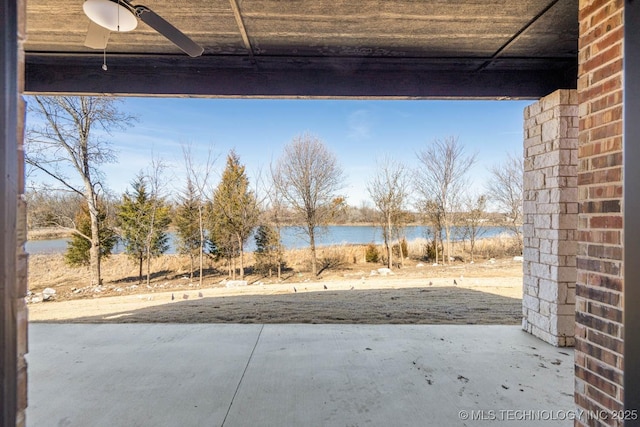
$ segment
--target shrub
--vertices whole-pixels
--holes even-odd
[[[377,246],[372,243],[367,245],[365,252],[365,259],[367,263],[377,263],[379,260],[379,252]]]

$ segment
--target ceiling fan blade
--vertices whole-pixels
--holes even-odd
[[[95,49],[104,49],[106,48],[110,33],[110,30],[103,27],[97,24],[90,20],[84,45],[87,47]]]
[[[204,49],[175,27],[154,12],[144,6],[135,6],[136,13],[139,18],[140,19],[172,42],[186,53],[192,57],[196,57],[202,55]]]

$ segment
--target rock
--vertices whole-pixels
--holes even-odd
[[[392,275],[394,274],[391,269],[387,268],[380,268],[377,270],[379,274],[383,276]]]
[[[420,268],[424,267],[424,264],[423,263],[420,263],[416,264],[417,269],[418,268]]]
[[[49,288],[45,288],[42,293],[42,297],[44,301],[47,301],[52,300],[56,293],[55,289]]]
[[[77,294],[81,292],[83,290],[79,289],[74,289],[72,292],[75,294]]]
[[[245,280],[230,280],[226,282],[225,286],[228,287],[232,287],[247,286],[248,282]]]
[[[513,259],[513,261],[519,262],[523,262],[523,256],[515,256]]]

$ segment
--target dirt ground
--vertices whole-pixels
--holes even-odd
[[[87,270],[68,269],[64,266],[61,255],[31,255],[29,279],[31,294],[28,298],[30,320],[35,322],[114,323],[352,323],[379,324],[519,324],[521,318],[522,278],[522,263],[511,259],[485,260],[475,263],[457,263],[447,266],[436,266],[410,261],[402,268],[387,276],[371,273],[383,265],[359,263],[324,272],[316,279],[309,274],[286,272],[282,280],[249,275],[247,286],[233,286],[219,275],[212,274],[203,278],[203,285],[199,287],[197,278],[191,280],[184,272],[184,261],[176,257],[166,256],[154,261],[153,271],[157,271],[149,285],[138,283],[135,267],[122,256],[111,257],[103,264],[104,284],[100,287],[87,286]],[[56,290],[52,300],[42,302],[42,291],[47,287]]]

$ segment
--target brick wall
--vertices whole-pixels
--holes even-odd
[[[556,346],[574,346],[575,291],[576,273],[576,236],[578,204],[577,200],[578,126],[577,92],[572,90],[559,90],[524,109],[524,157],[524,222],[523,226],[524,248],[523,329],[532,334]]]
[[[576,350],[575,355],[576,371],[575,398],[578,406],[587,410],[621,410],[623,400],[623,355],[622,303],[623,295],[622,262],[623,251],[622,242],[622,112],[623,1],[593,1],[581,0],[579,4],[579,20],[580,28],[578,89],[580,126],[578,179],[579,217],[576,300]],[[586,420],[576,421],[576,425],[619,425],[613,420]]]

